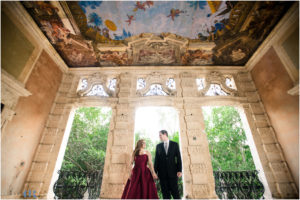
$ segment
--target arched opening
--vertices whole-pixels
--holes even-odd
[[[71,199],[94,198],[98,198],[100,194],[106,152],[107,138],[109,130],[112,112],[110,107],[80,107],[71,111],[60,150],[56,163],[55,169],[53,173],[49,190],[48,197],[52,197],[62,199],[66,198]]]
[[[159,138],[159,130],[166,130],[168,133],[169,139],[178,143],[181,149],[180,135],[179,118],[179,113],[175,108],[162,106],[161,107],[155,106],[157,107],[148,106],[150,107],[141,107],[137,108],[135,115],[134,146],[139,139],[145,139],[147,147],[146,146],[147,150],[151,152],[153,162],[154,164],[156,145],[161,142]],[[184,196],[184,183],[183,179],[184,175],[178,179],[178,188],[180,197],[183,198]],[[159,181],[156,181],[156,185],[158,193],[159,198],[161,199],[163,198]]]
[[[209,144],[209,148],[215,180],[216,193],[220,199],[237,198],[271,198],[271,194],[258,154],[247,119],[242,108],[230,106],[204,106],[203,111],[205,123],[205,132],[206,132]]]

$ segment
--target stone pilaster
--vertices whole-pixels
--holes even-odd
[[[209,151],[208,141],[205,133],[205,129],[204,120],[202,112],[200,105],[194,104],[193,100],[188,98],[196,96],[197,92],[196,82],[196,78],[193,74],[189,73],[181,73],[181,83],[183,98],[184,99],[183,108],[180,113],[181,140],[184,168],[184,176],[186,192],[186,198],[195,198],[199,199],[206,198],[217,198],[215,191],[215,185],[212,166]]]
[[[39,143],[35,154],[28,174],[25,182],[23,191],[26,190],[36,191],[36,195],[41,198],[47,198],[47,195],[52,176],[58,177],[57,173],[55,170],[56,163],[59,151],[61,147],[62,142],[66,127],[72,107],[71,102],[72,96],[75,97],[78,81],[75,76],[71,75],[64,74],[62,82],[60,86],[49,115]]]
[[[263,105],[250,74],[247,72],[237,74],[237,85],[241,92],[241,94],[246,95],[248,103],[243,105],[244,110],[251,129],[252,134],[266,178],[273,197],[278,198],[293,198],[298,197],[298,193],[297,188],[292,178],[291,174],[284,157],[282,150],[278,141],[275,134]]]
[[[122,193],[126,182],[128,178],[129,172],[130,161],[133,149],[134,135],[134,114],[135,108],[129,105],[128,99],[131,95],[132,79],[130,74],[125,73],[120,75],[119,80],[119,101],[116,106],[113,112],[110,129],[110,134],[108,139],[103,177],[100,198],[121,198]]]

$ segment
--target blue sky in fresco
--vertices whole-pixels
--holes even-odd
[[[145,6],[145,12],[143,9],[139,9],[135,12],[133,11],[136,6],[136,1],[93,1],[89,2],[85,1],[86,2],[78,2],[87,17],[89,26],[97,26],[102,29],[106,27],[104,22],[108,20],[112,21],[117,26],[117,30],[109,32],[111,39],[123,39],[131,34],[134,35],[147,32],[152,33],[156,33],[169,32],[193,39],[198,38],[198,34],[201,33],[206,37],[208,34],[207,29],[211,30],[211,26],[215,26],[215,20],[221,20],[229,17],[229,13],[220,16],[216,16],[226,8],[225,2],[222,3],[217,12],[212,14],[211,10],[206,1],[194,1],[190,2],[186,1],[154,1],[151,7]],[[174,15],[174,22],[171,16],[169,17],[171,9],[179,9],[179,13]],[[136,20],[132,20],[130,25],[125,21],[129,19],[127,15],[132,16]],[[127,36],[123,34],[127,32]],[[145,1],[140,2],[144,3]]]

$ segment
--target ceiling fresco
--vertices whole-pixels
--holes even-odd
[[[172,65],[181,66],[237,66],[244,65],[292,4],[294,2],[278,1],[196,1],[85,1],[49,2],[27,1],[22,3],[27,10],[69,67],[131,66],[143,66],[147,65],[158,66]]]

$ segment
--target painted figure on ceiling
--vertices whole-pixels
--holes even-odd
[[[169,17],[173,18],[172,19],[173,22],[176,16],[177,17],[181,14],[179,13],[184,13],[184,11],[177,9],[172,8],[170,11],[170,15],[166,16]]]
[[[102,32],[104,37],[107,37],[105,38],[110,39],[109,33],[109,29],[105,28],[102,30]]]
[[[146,4],[144,3],[142,3],[138,1],[138,3],[137,1],[135,7],[133,11],[135,12],[139,9],[143,10],[144,12],[146,10],[145,7]]]
[[[219,38],[223,33],[225,28],[225,24],[221,22],[219,22],[216,20],[213,22],[215,23],[214,26],[211,26],[211,30],[207,29],[207,31],[209,34],[208,41],[213,41]]]
[[[128,26],[131,24],[132,20],[136,20],[135,19],[133,15],[128,15],[127,13],[128,20],[124,21],[127,22],[128,22]]]

